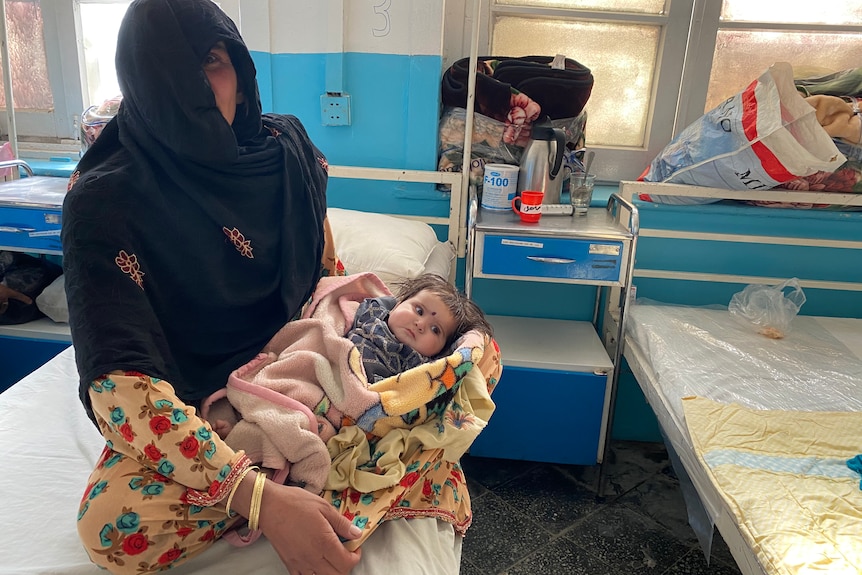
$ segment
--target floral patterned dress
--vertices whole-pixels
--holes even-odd
[[[78,530],[80,538],[91,560],[114,573],[154,573],[174,566],[203,551],[229,529],[244,520],[240,515],[225,512],[226,499],[238,478],[251,463],[242,451],[235,452],[214,433],[209,423],[199,417],[195,408],[180,400],[169,382],[134,372],[105,374],[91,383],[89,393],[97,424],[106,441],[106,445],[88,481],[78,512]],[[334,244],[329,224],[324,222],[325,242],[321,276],[344,275],[345,271],[333,248]]]
[[[78,532],[91,560],[115,573],[152,573],[171,567],[201,552],[242,517],[225,513],[223,501],[241,473],[250,463],[242,452],[236,453],[221,441],[206,422],[197,417],[195,409],[179,400],[168,382],[131,372],[108,375],[91,383],[90,395],[99,428],[106,440],[106,446],[89,479],[78,513]]]

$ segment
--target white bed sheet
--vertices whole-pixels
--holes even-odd
[[[87,417],[78,399],[78,378],[71,346],[40,368],[0,395],[0,451],[3,455],[3,470],[0,474],[0,575],[104,575],[104,571],[91,564],[77,536],[76,516],[87,479],[104,444],[104,440]],[[442,573],[457,574],[460,566],[461,541],[450,525],[431,519],[389,521],[363,545],[363,559],[352,575],[403,573],[436,575]],[[176,574],[235,575],[239,573],[285,575],[286,571],[268,542],[263,538],[247,548],[234,548],[224,541],[217,541],[213,548],[170,572]],[[410,549],[410,553],[392,553],[399,547]]]
[[[778,409],[812,411],[862,411],[862,320],[845,318],[797,317],[792,324],[792,329],[785,340],[770,340],[738,324],[725,309],[654,305],[632,305],[627,322],[625,356],[670,445],[682,464],[712,522],[719,528],[744,574],[760,574],[764,572],[740,534],[734,518],[724,509],[722,500],[693,451],[685,423],[681,398],[696,395],[727,403],[735,402],[754,409]]]

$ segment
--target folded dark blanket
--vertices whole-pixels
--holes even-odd
[[[541,106],[541,115],[555,119],[576,117],[581,113],[590,96],[593,84],[593,76],[588,68],[569,58],[565,58],[565,69],[553,69],[550,64],[555,58],[548,56],[502,57],[485,56],[478,59],[476,84],[475,111],[504,123],[511,108],[512,96],[522,92]],[[469,57],[455,62],[444,74],[442,80],[442,101],[445,106],[466,107],[467,91],[469,76]]]

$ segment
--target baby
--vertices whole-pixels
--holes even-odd
[[[357,309],[353,325],[346,335],[358,348],[369,383],[373,383],[415,367],[438,356],[469,330],[478,329],[492,336],[492,329],[481,309],[442,277],[432,274],[426,274],[399,283],[397,297],[366,298]]]
[[[397,297],[388,296],[364,299],[357,309],[352,326],[345,335],[359,350],[368,382],[373,383],[403,372],[444,354],[460,336],[476,328],[489,336],[494,334],[481,309],[442,277],[432,274],[425,274],[398,284]],[[210,405],[208,417],[215,432],[223,439],[230,433],[240,417],[226,400]]]

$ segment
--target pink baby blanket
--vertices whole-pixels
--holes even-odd
[[[344,427],[356,426],[370,439],[383,437],[392,430],[409,430],[424,425],[419,441],[428,448],[447,447],[452,461],[463,454],[484,426],[490,414],[486,409],[482,417],[469,417],[470,425],[464,425],[465,417],[461,404],[453,406],[460,414],[448,413],[464,378],[481,356],[486,340],[484,335],[474,331],[463,336],[452,354],[370,385],[363,370],[359,350],[344,336],[350,327],[359,304],[364,298],[391,295],[383,282],[370,272],[356,276],[323,277],[301,319],[290,322],[277,333],[258,356],[232,374],[225,390],[218,392],[204,404],[203,417],[215,400],[225,397],[241,417],[225,440],[233,449],[243,449],[253,461],[279,471],[273,479],[300,485],[316,493],[334,486],[326,481],[340,450],[353,448],[341,438],[327,445]],[[397,482],[401,477],[389,477],[383,484],[372,482],[368,490]]]

